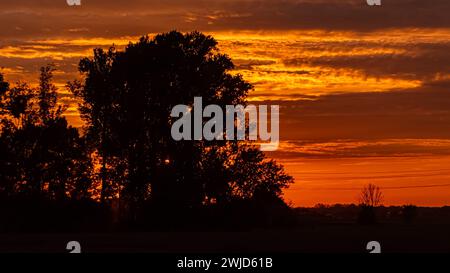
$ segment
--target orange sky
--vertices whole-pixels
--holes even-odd
[[[184,31],[201,30],[218,38],[220,49],[231,56],[237,67],[236,72],[255,85],[249,99],[255,102],[270,101],[281,106],[281,149],[269,155],[285,165],[288,172],[295,177],[296,183],[285,193],[286,199],[300,206],[312,206],[317,203],[356,203],[359,189],[365,184],[374,183],[384,188],[386,205],[412,204],[435,206],[450,204],[450,52],[450,1],[384,0],[382,7],[368,7],[363,0],[340,1],[336,0],[263,0],[214,0],[210,1],[192,0],[163,1],[151,0],[84,0],[81,7],[68,7],[63,0],[44,0],[39,2],[30,0],[6,1],[0,4],[0,71],[12,82],[20,80],[36,82],[39,67],[48,63],[56,63],[58,70],[55,76],[62,101],[70,106],[66,114],[73,125],[81,126],[76,107],[76,102],[63,87],[67,80],[78,78],[77,65],[79,59],[90,55],[93,47],[107,47],[114,44],[120,49],[141,35],[176,29]]]
[[[433,156],[429,157],[377,157],[322,159],[311,159],[287,160],[283,162],[288,172],[296,178],[296,182],[285,194],[285,199],[295,204],[300,204],[304,206],[313,206],[320,202],[327,204],[340,203],[353,203],[357,201],[361,188],[369,182],[380,186],[383,190],[385,204],[396,205],[414,204],[424,206],[440,206],[444,204],[449,204],[450,200],[448,188],[450,184],[450,171],[447,167],[450,163],[450,156]]]

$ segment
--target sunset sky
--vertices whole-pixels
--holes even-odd
[[[296,181],[285,193],[286,200],[298,206],[313,206],[318,203],[356,203],[359,191],[365,184],[372,183],[382,187],[385,196],[384,205],[411,204],[433,206],[450,205],[450,0],[382,0],[382,6],[368,6],[364,0],[85,0],[80,7],[67,6],[66,0],[0,0],[0,70],[11,83],[21,80],[36,83],[39,67],[53,62],[57,67],[55,78],[61,99],[70,106],[66,114],[73,126],[82,126],[78,116],[76,102],[64,88],[65,81],[80,78],[77,68],[79,59],[91,55],[94,47],[108,47],[115,44],[119,49],[143,35],[173,30],[188,31],[198,30],[214,36],[219,42],[220,49],[232,58],[238,70],[256,88],[250,94],[250,100],[280,105],[281,143],[279,151],[267,154],[283,164]]]

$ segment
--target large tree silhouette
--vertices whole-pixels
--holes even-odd
[[[256,195],[280,198],[282,189],[292,182],[292,177],[285,174],[283,168],[273,161],[267,160],[264,154],[251,145],[233,141],[173,141],[170,131],[173,121],[170,117],[171,109],[177,104],[193,105],[194,97],[202,97],[204,104],[230,105],[245,104],[248,91],[253,87],[241,77],[230,72],[235,68],[230,58],[218,51],[216,39],[197,32],[184,34],[174,31],[152,37],[144,36],[136,43],[130,43],[122,52],[111,48],[107,51],[96,49],[93,58],[86,58],[80,61],[79,69],[85,76],[84,83],[74,82],[69,85],[76,96],[81,97],[80,111],[87,124],[87,133],[102,160],[101,176],[103,181],[102,199],[111,199],[118,196],[134,211],[146,202],[160,206],[196,207],[212,203],[223,203],[252,198]],[[116,175],[108,175],[114,170]]]
[[[86,123],[85,134],[80,135],[79,130],[70,126],[63,114],[66,107],[58,102],[57,89],[52,82],[54,69],[52,65],[41,68],[38,86],[34,88],[22,82],[10,86],[0,73],[0,188],[0,213],[8,216],[0,221],[0,230],[9,225],[28,226],[20,224],[43,222],[53,225],[74,219],[92,219],[100,224],[109,222],[100,216],[108,217],[118,201],[125,220],[169,223],[171,219],[157,217],[194,214],[206,219],[205,209],[219,215],[214,222],[221,225],[217,219],[227,215],[236,215],[252,224],[256,223],[249,215],[264,215],[274,207],[287,208],[281,197],[282,191],[292,180],[276,162],[268,159],[252,143],[233,141],[175,141],[170,134],[174,120],[170,116],[173,106],[181,104],[193,106],[194,97],[203,97],[203,104],[229,105],[246,104],[247,93],[253,88],[239,75],[232,73],[234,66],[230,58],[219,51],[215,40],[198,32],[183,34],[175,31],[158,35],[153,38],[143,37],[136,43],[130,43],[123,51],[95,49],[93,58],[83,58],[78,67],[84,75],[84,81],[68,82],[68,87],[80,100],[80,112]],[[101,200],[101,204],[93,203],[97,199]]]

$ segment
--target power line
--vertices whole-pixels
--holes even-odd
[[[446,184],[441,184],[423,185],[407,186],[389,187],[379,187],[382,189],[400,189],[417,188],[425,188],[442,187],[446,187],[450,186],[450,183]]]
[[[450,183],[446,184],[438,184],[424,185],[404,186],[395,186],[379,187],[383,190],[392,190],[405,189],[424,188],[428,188],[445,187],[449,187],[450,185]],[[308,189],[311,190],[322,190],[347,191],[361,190],[363,188],[358,188],[354,187],[350,188],[325,188],[321,187],[321,188]],[[301,187],[296,190],[302,190],[302,188]]]

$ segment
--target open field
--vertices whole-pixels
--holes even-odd
[[[314,226],[285,230],[261,230],[249,232],[157,232],[135,233],[49,234],[0,234],[0,252],[66,252],[65,248],[68,241],[79,241],[83,252],[116,252],[209,253],[275,252],[279,253],[286,252],[367,252],[365,248],[367,242],[374,240],[379,241],[382,247],[382,252],[450,252],[450,225],[423,224],[410,226],[398,224],[372,226],[368,227],[364,226],[340,224],[331,224],[327,225]]]

